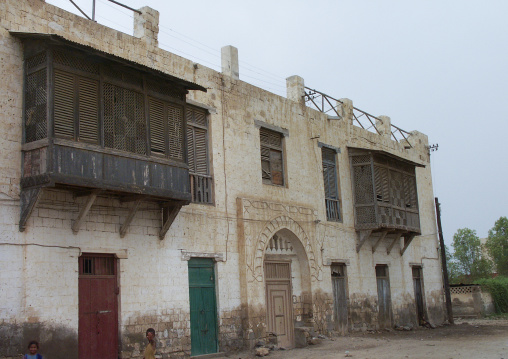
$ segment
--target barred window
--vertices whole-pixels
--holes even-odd
[[[281,133],[264,128],[260,128],[261,160],[262,179],[263,183],[284,186],[283,156],[282,135]]]

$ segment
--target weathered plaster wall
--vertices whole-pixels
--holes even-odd
[[[183,251],[216,254],[223,259],[216,263],[220,350],[228,350],[266,335],[266,320],[263,263],[267,242],[279,229],[291,232],[293,241],[300,241],[302,249],[293,274],[301,277],[294,281],[294,315],[296,320],[326,332],[333,316],[333,298],[329,265],[333,262],[348,262],[349,326],[354,329],[371,328],[377,326],[377,297],[375,264],[387,264],[389,268],[394,324],[415,322],[414,296],[410,265],[422,264],[427,312],[431,322],[439,323],[444,320],[440,266],[438,256],[432,184],[426,136],[414,131],[411,138],[414,149],[406,150],[403,145],[353,126],[349,121],[336,121],[295,101],[278,96],[160,49],[144,40],[124,34],[71,14],[39,0],[7,0],[0,3],[0,80],[4,85],[0,91],[0,243],[0,357],[12,356],[23,351],[27,341],[34,338],[41,340],[46,356],[56,358],[60,347],[53,340],[64,337],[71,353],[60,357],[73,357],[77,349],[78,309],[78,257],[82,252],[115,253],[120,257],[120,322],[122,358],[138,358],[144,347],[144,331],[151,326],[157,329],[161,352],[175,356],[188,355],[190,351],[187,261],[182,259]],[[120,238],[118,231],[128,212],[129,204],[122,204],[111,198],[99,197],[77,236],[70,229],[84,200],[65,192],[47,191],[30,219],[25,232],[18,232],[22,107],[22,44],[7,31],[54,33],[76,42],[94,47],[207,87],[208,93],[191,92],[187,98],[215,109],[210,116],[210,138],[215,205],[190,205],[183,208],[163,241],[157,238],[160,222],[158,208],[146,203],[134,219],[125,238]],[[384,150],[426,166],[417,170],[417,177],[422,236],[416,238],[401,258],[398,243],[388,256],[383,242],[373,254],[369,242],[356,254],[351,176],[347,146]],[[289,135],[284,139],[285,187],[264,185],[261,179],[259,129],[256,120],[288,130]],[[340,148],[338,162],[343,222],[327,222],[325,211],[320,149],[316,141]]]
[[[482,290],[481,286],[475,285],[471,285],[467,286],[461,286],[451,287],[450,292],[452,301],[453,317],[481,317],[495,312],[494,303],[492,297],[488,291]]]

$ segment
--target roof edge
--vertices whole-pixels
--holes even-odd
[[[207,92],[206,88],[200,85],[183,79],[167,73],[155,68],[150,67],[144,64],[139,63],[126,58],[97,49],[89,45],[85,45],[68,39],[58,34],[8,31],[13,36],[22,39],[46,40],[54,44],[64,44],[89,53],[93,53],[98,56],[106,58],[113,61],[120,62],[127,66],[159,76],[162,76],[182,87],[187,90],[197,90]]]

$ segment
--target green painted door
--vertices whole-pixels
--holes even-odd
[[[191,336],[191,356],[213,353],[217,353],[217,317],[216,306],[215,283],[214,263],[212,259],[200,258],[194,258],[189,261],[189,286],[190,308]]]

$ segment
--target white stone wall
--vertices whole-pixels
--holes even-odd
[[[29,334],[38,335],[46,349],[64,336],[71,358],[77,349],[78,309],[78,258],[81,252],[113,253],[119,256],[121,357],[139,357],[146,328],[156,327],[162,352],[183,355],[190,351],[190,334],[187,261],[182,259],[182,252],[212,253],[222,258],[216,265],[221,350],[227,350],[247,340],[265,336],[265,298],[262,266],[266,241],[279,229],[288,229],[301,241],[303,257],[299,257],[293,275],[303,273],[301,281],[294,281],[295,317],[301,315],[321,330],[326,330],[334,312],[329,264],[333,262],[347,262],[351,328],[375,327],[377,322],[376,264],[388,264],[395,325],[415,321],[414,294],[410,265],[422,264],[426,306],[430,320],[438,324],[444,320],[441,276],[430,167],[426,136],[416,132],[410,137],[415,148],[407,150],[399,143],[361,129],[345,121],[331,121],[323,114],[292,101],[212,70],[160,49],[152,42],[127,35],[71,14],[39,0],[4,0],[0,5],[0,98],[0,306],[1,338],[9,338],[9,345],[0,344],[0,357],[13,356],[25,347]],[[214,178],[214,205],[193,204],[183,207],[163,241],[159,241],[160,213],[155,205],[144,203],[123,239],[118,233],[130,206],[107,197],[99,197],[77,235],[72,234],[71,226],[85,200],[60,191],[47,191],[30,218],[25,232],[19,232],[19,185],[21,164],[22,92],[22,44],[8,31],[52,33],[199,84],[209,89],[207,93],[192,91],[187,98],[217,110],[210,115],[212,173]],[[426,166],[417,169],[418,194],[422,235],[416,238],[401,258],[399,243],[388,256],[384,241],[373,254],[369,242],[356,254],[357,233],[354,228],[353,201],[348,146],[382,150]],[[286,129],[290,135],[284,138],[286,183],[283,187],[264,185],[261,179],[259,128],[255,120]],[[336,162],[339,172],[342,222],[327,222],[325,211],[320,149],[317,141],[342,149]]]

